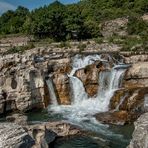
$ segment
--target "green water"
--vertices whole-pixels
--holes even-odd
[[[130,141],[134,128],[133,124],[131,125],[120,126],[110,125],[108,127],[100,125],[95,124],[95,125],[88,122],[84,123],[80,123],[80,125],[82,124],[81,128],[85,129],[89,134],[85,136],[80,136],[66,137],[62,139],[56,141],[54,145],[54,148],[126,148]],[[44,111],[40,111],[36,112],[28,113],[28,117],[29,121],[34,122],[38,121],[41,122],[54,121],[58,121],[63,120],[63,116],[59,114],[49,114],[45,109]]]

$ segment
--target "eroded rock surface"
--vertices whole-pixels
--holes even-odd
[[[118,111],[112,111],[101,113],[96,114],[95,116],[98,121],[105,124],[121,125],[130,124],[134,122],[140,115],[140,114],[134,112],[130,112],[125,110],[120,110]]]
[[[135,125],[135,129],[132,137],[133,137],[131,141],[129,146],[127,147],[130,148],[147,148],[148,146],[148,113],[144,113],[146,114],[141,115],[139,119],[136,121],[134,125]]]
[[[102,33],[104,37],[109,37],[115,34],[121,36],[126,36],[128,34],[126,30],[127,26],[128,20],[127,18],[117,18],[117,19],[109,21],[104,22],[102,25],[101,30],[102,28],[101,33]]]
[[[27,148],[25,147],[31,148],[35,143],[35,142],[31,136],[20,126],[14,123],[1,123],[0,126],[0,148]]]
[[[51,79],[53,84],[53,88],[58,102],[60,104],[68,105],[71,104],[71,92],[70,83],[68,75],[72,70],[72,58],[77,53],[59,52],[53,52],[51,48],[47,49],[43,48],[34,48],[36,49],[29,50],[22,54],[18,53],[1,55],[0,58],[0,113],[3,114],[9,112],[13,112],[17,110],[25,112],[37,108],[44,108],[51,104],[53,99],[49,90],[48,85],[46,80]],[[123,81],[123,88],[117,91],[113,97],[110,103],[110,110],[115,110],[116,109],[131,112],[138,112],[142,113],[146,110],[143,107],[146,96],[148,94],[147,90],[148,78],[148,73],[147,64],[148,66],[147,54],[135,55],[131,53],[122,53],[122,55],[113,53],[105,53],[101,54],[101,58],[108,64],[108,68],[105,67],[103,62],[98,60],[92,64],[85,67],[76,71],[75,76],[81,80],[88,95],[90,97],[96,96],[98,92],[99,86],[99,76],[100,72],[111,69],[117,61],[124,62],[132,65],[127,72]],[[84,55],[93,54],[94,56],[94,53],[83,53]],[[126,96],[122,103],[122,96]]]
[[[43,52],[41,48],[40,50],[33,50],[27,51],[23,55],[19,54],[15,54],[1,55],[0,58],[0,70],[1,68],[0,77],[0,107],[1,105],[0,112],[2,114],[8,112],[13,112],[14,110],[25,111],[30,110],[36,108],[43,108],[49,105],[50,101],[49,92],[45,81],[45,77],[49,77],[51,74],[54,82],[57,92],[57,96],[59,96],[59,102],[60,102],[64,104],[69,104],[69,92],[64,90],[68,90],[68,83],[66,75],[68,73],[68,69],[70,69],[70,60],[67,53],[63,54],[50,54],[44,53],[45,55],[40,56]],[[51,66],[49,65],[54,65],[52,70]]]

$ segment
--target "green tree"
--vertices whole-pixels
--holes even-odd
[[[144,21],[140,18],[134,17],[130,17],[129,20],[127,27],[128,33],[132,35],[132,34],[139,35],[148,35],[148,23]]]

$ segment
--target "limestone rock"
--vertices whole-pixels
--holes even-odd
[[[77,126],[69,124],[69,123],[62,122],[56,121],[58,122],[50,122],[46,124],[46,128],[49,129],[50,129],[56,133],[57,133],[58,136],[63,136],[61,137],[67,136],[79,134],[82,132]]]
[[[20,114],[14,113],[16,114],[13,114],[9,116],[6,117],[6,119],[8,122],[12,122],[17,124],[20,125],[24,126],[27,125],[27,120],[28,120],[27,116],[23,115],[24,114]]]
[[[98,89],[99,85],[98,80],[99,76],[99,72],[102,70],[104,70],[104,68],[102,62],[98,62],[100,61],[94,63],[94,64],[86,66],[86,67],[77,71],[75,75],[82,81],[86,90],[86,91],[91,97],[97,94]]]
[[[125,61],[125,63],[130,63],[135,64],[141,62],[148,62],[148,55],[146,54],[138,54],[134,55],[130,54],[130,55],[124,57]]]
[[[99,113],[95,115],[96,118],[99,122],[107,124],[123,125],[131,122],[136,119],[136,115],[132,114],[128,113],[130,112],[124,111],[114,111],[116,112],[111,112]]]
[[[148,68],[147,64],[148,66],[148,62],[139,62],[132,65],[132,66],[128,71],[126,77],[126,79],[128,83],[132,83],[139,84],[139,85],[147,87],[148,85]]]
[[[59,102],[65,104],[69,104],[69,94],[67,90],[68,90],[69,85],[67,79],[66,74],[69,73],[70,64],[70,58],[66,58],[70,55],[68,53],[62,54],[64,53],[50,53],[49,54],[50,50],[46,50],[46,52],[44,48],[40,48],[38,49],[34,49],[27,51],[23,54],[12,54],[0,55],[0,70],[1,68],[0,77],[0,89],[5,92],[5,97],[0,92],[0,113],[2,114],[5,112],[12,112],[15,110],[23,111],[24,112],[32,109],[39,108],[43,108],[48,106],[50,101],[49,92],[48,88],[46,87],[45,78],[47,75],[52,74],[54,78],[53,78],[57,88],[56,87],[59,98]],[[49,65],[54,65],[52,71],[49,69]],[[45,59],[43,60],[40,59]]]
[[[70,104],[70,88],[69,79],[67,75],[66,74],[62,74],[60,72],[59,74],[55,74],[54,77],[54,82],[58,98],[59,98],[59,102],[60,104],[64,104],[66,105]]]
[[[32,135],[34,138],[36,142],[34,146],[32,147],[37,148],[48,148],[50,143],[54,141],[57,135],[57,134],[52,131],[47,129],[46,126],[42,125],[38,125],[38,126],[33,127],[32,131]]]
[[[35,143],[35,142],[27,132],[20,126],[16,124],[12,123],[1,123],[0,126],[0,148],[31,148]]]
[[[133,137],[131,141],[129,146],[127,147],[130,148],[147,148],[148,146],[148,113],[144,113],[146,114],[141,115],[139,119],[136,121],[134,125],[135,125],[135,129],[132,137]]]
[[[140,63],[136,63],[132,65],[132,69],[131,67],[130,70],[128,72],[127,78],[144,78],[142,79],[147,78],[148,78],[148,62],[138,62]]]
[[[0,94],[0,114],[4,113],[5,111],[5,99],[2,91],[0,90],[1,91]]]
[[[110,109],[113,110],[124,110],[137,113],[142,113],[146,110],[144,108],[145,104],[144,106],[145,95],[148,94],[148,88],[146,87],[136,87],[136,85],[133,89],[133,87],[128,87],[125,89],[123,89],[116,91],[110,102]]]
[[[101,32],[104,37],[109,37],[113,35],[113,34],[117,34],[118,35],[123,36],[127,35],[127,31],[126,31],[128,20],[127,18],[117,18],[117,19],[109,21],[107,21],[102,24],[101,25]]]

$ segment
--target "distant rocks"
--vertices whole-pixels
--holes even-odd
[[[148,22],[148,14],[144,14],[142,17],[143,20],[147,22]]]
[[[101,32],[104,37],[109,37],[114,35],[115,34],[121,36],[126,36],[128,34],[126,30],[127,28],[128,19],[126,18],[118,18],[114,20],[105,21],[107,22],[102,23],[101,28]]]

